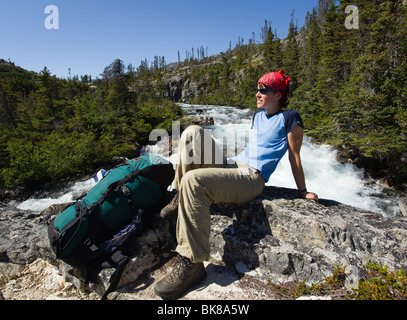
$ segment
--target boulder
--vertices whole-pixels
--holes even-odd
[[[184,81],[179,75],[178,75],[166,80],[165,84],[167,92],[167,97],[168,97],[174,101],[178,101],[181,99],[182,95],[182,89]]]
[[[210,236],[211,260],[207,263],[208,277],[204,285],[209,290],[215,290],[217,294],[203,297],[213,299],[245,296],[257,298],[261,282],[266,288],[268,282],[277,283],[304,281],[309,284],[324,281],[325,277],[332,275],[336,266],[346,266],[347,286],[351,288],[357,286],[359,280],[365,273],[363,266],[370,262],[386,265],[390,271],[402,268],[407,272],[407,217],[384,217],[379,214],[322,198],[319,203],[299,198],[295,190],[267,186],[261,196],[245,204],[217,204],[211,206],[212,227]],[[45,219],[47,211],[39,213],[19,210],[9,205],[0,205],[0,267],[9,280],[22,272],[22,267],[35,263],[40,259],[55,267],[61,276],[77,290],[79,299],[88,299],[84,294],[84,274],[55,258],[49,246]],[[146,299],[157,298],[153,292],[154,283],[163,275],[158,272],[160,266],[166,262],[175,243],[167,221],[157,214],[147,223],[141,235],[134,237],[127,253],[131,259],[124,272],[118,290],[110,295],[115,295],[115,299]],[[101,296],[107,288],[114,269],[105,269],[93,276],[87,290]],[[189,293],[191,299],[202,299],[205,291],[200,290]],[[6,299],[11,296],[2,291]],[[250,295],[245,290],[253,291]]]
[[[183,120],[184,126],[193,125],[205,126],[214,124],[214,120],[213,117],[209,116],[201,115],[195,115],[191,116],[188,116],[183,118]]]
[[[111,277],[115,270],[114,268],[104,269],[91,276],[89,287],[85,289],[85,271],[76,269],[56,258],[49,245],[48,233],[46,221],[51,211],[61,212],[67,204],[54,205],[41,212],[24,211],[4,204],[0,206],[0,224],[0,271],[7,270],[17,270],[6,278],[13,278],[20,273],[21,269],[16,269],[15,265],[27,266],[35,262],[39,259],[56,266],[60,273],[68,282],[73,284],[79,292],[89,289],[101,296],[109,286]],[[126,252],[130,259],[123,272],[119,286],[133,282],[146,270],[153,267],[168,257],[168,253],[175,245],[175,241],[169,230],[169,221],[156,215],[145,219],[146,226],[141,234],[132,238]]]
[[[54,256],[49,246],[48,235],[43,219],[44,215],[40,212],[20,210],[14,207],[2,204],[0,208],[0,262],[3,262],[22,265],[30,264],[39,257],[49,260],[54,260]]]
[[[400,215],[406,217],[407,217],[407,201],[403,199],[401,199],[398,201],[398,205],[400,210]]]
[[[407,219],[403,217],[386,218],[379,214],[339,203],[334,201],[322,199],[319,203],[298,198],[296,190],[282,188],[266,187],[262,196],[244,205],[217,205],[213,207],[213,221],[218,232],[212,234],[212,243],[213,256],[235,266],[239,270],[247,272],[263,280],[270,280],[274,282],[305,281],[310,284],[323,281],[326,276],[332,276],[335,266],[346,266],[349,277],[348,281],[350,286],[364,275],[364,265],[370,262],[386,265],[392,270],[407,269]],[[223,213],[228,213],[228,219],[218,217]]]

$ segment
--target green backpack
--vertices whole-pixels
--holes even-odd
[[[85,197],[65,209],[48,222],[48,233],[51,247],[57,257],[75,267],[89,269],[101,264],[108,260],[113,261],[112,267],[124,266],[128,259],[117,251],[130,234],[142,231],[141,216],[143,212],[159,204],[164,195],[166,190],[174,178],[174,170],[171,163],[157,156],[149,155],[143,155],[111,170],[103,179],[99,181]]]

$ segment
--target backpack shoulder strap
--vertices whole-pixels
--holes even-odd
[[[114,253],[110,258],[109,262],[115,264],[112,266],[116,268],[109,281],[111,283],[103,295],[101,299],[102,300],[106,300],[108,295],[116,289],[119,283],[124,270],[127,264],[130,260],[131,259],[126,256],[119,250]]]

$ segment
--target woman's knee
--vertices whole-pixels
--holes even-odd
[[[181,136],[182,137],[193,136],[199,134],[201,134],[203,130],[203,128],[197,125],[190,125],[192,126],[188,126],[183,132]]]
[[[196,170],[191,170],[185,173],[182,178],[180,184],[180,190],[184,190],[186,189],[191,190],[195,189],[200,185],[199,180],[199,172],[198,174],[199,169],[194,169]]]

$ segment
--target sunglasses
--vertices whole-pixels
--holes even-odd
[[[260,94],[264,95],[268,93],[269,92],[279,92],[283,90],[273,90],[268,88],[264,88],[260,89],[256,88],[257,92],[260,92]]]

